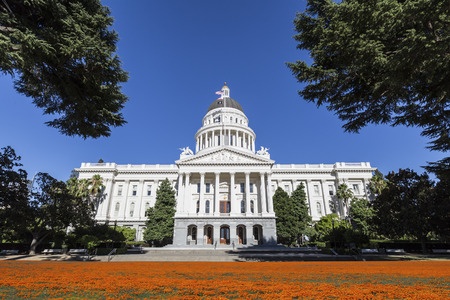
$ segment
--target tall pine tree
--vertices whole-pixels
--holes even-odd
[[[273,197],[274,209],[277,218],[276,220],[277,238],[279,243],[290,245],[296,243],[310,222],[311,219],[308,213],[308,208],[306,202],[306,196],[303,184],[302,184],[297,187],[297,189],[293,192],[291,197],[279,186]]]
[[[296,219],[296,223],[297,233],[296,239],[298,240],[305,231],[309,224],[311,223],[312,219],[309,214],[308,207],[306,200],[305,188],[302,182],[292,194],[290,198],[293,206],[293,213]]]
[[[175,208],[176,204],[175,191],[172,187],[170,181],[166,178],[160,185],[156,193],[156,200],[155,205],[147,210],[148,221],[147,222],[147,227],[144,233],[145,240],[153,243],[158,246],[163,246],[172,243],[173,239],[174,223]]]

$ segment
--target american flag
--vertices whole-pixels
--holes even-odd
[[[223,91],[216,91],[215,94],[219,95],[223,95]]]

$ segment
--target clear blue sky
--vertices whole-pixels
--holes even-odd
[[[286,66],[286,62],[307,58],[308,54],[298,50],[292,37],[295,33],[293,23],[296,13],[304,9],[306,1],[294,0],[231,0],[227,1],[193,0],[112,1],[102,1],[110,9],[115,21],[113,26],[120,38],[117,52],[130,76],[129,81],[122,86],[129,99],[123,112],[128,124],[122,127],[113,129],[111,137],[93,140],[64,136],[43,124],[51,116],[45,116],[27,98],[16,93],[10,77],[0,74],[1,115],[0,120],[0,148],[9,145],[15,149],[30,177],[37,172],[47,172],[61,180],[68,179],[72,169],[80,166],[81,162],[96,162],[101,158],[106,162],[115,162],[121,164],[170,164],[179,158],[179,148],[187,146],[195,150],[194,136],[208,107],[216,98],[215,91],[219,90],[226,81],[231,91],[231,96],[241,104],[257,137],[255,145],[268,147],[272,158],[278,163],[326,163],[367,161],[384,173],[408,167],[420,172],[427,161],[437,161],[443,154],[425,149],[427,142],[416,128],[377,126],[366,127],[358,134],[344,133],[342,123],[333,113],[301,99],[296,92],[301,88]]]

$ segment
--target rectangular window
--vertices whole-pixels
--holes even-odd
[[[206,193],[210,193],[211,191],[211,184],[210,183],[206,183]]]
[[[241,193],[245,193],[245,183],[240,183],[240,191]]]
[[[357,184],[353,184],[353,190],[356,195],[360,194],[359,185]]]
[[[319,185],[314,185],[313,187],[315,197],[316,196],[320,196],[320,192]]]
[[[150,185],[148,185],[147,188],[147,196],[151,196],[151,190],[152,186]]]
[[[118,196],[122,196],[122,194],[123,186],[121,185],[118,186],[117,194]]]
[[[329,195],[332,196],[334,195],[334,186],[333,185],[329,185],[328,187],[329,191]]]
[[[201,189],[200,183],[197,183],[197,193],[200,194],[200,187]]]
[[[137,194],[137,185],[133,185],[132,188],[132,196],[136,196]]]
[[[250,183],[250,193],[253,193],[254,191],[254,184],[252,183]]]

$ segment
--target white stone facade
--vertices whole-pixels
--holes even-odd
[[[276,188],[281,187],[290,194],[300,183],[304,184],[311,217],[316,220],[329,213],[336,212],[344,219],[348,210],[336,197],[336,191],[339,184],[346,183],[358,197],[368,197],[367,186],[374,170],[367,162],[354,163],[277,165],[271,158],[267,148],[261,147],[258,151],[255,147],[256,135],[248,125],[248,120],[239,104],[231,98],[229,88],[225,85],[219,93],[220,97],[212,103],[203,119],[202,126],[195,135],[196,142],[195,153],[188,147],[182,148],[179,160],[170,165],[118,165],[114,163],[83,163],[75,170],[79,178],[90,178],[96,174],[102,175],[105,186],[105,198],[98,208],[96,218],[100,222],[114,223],[121,226],[130,226],[137,230],[136,240],[143,240],[146,219],[145,210],[154,205],[159,182],[167,178],[177,191],[177,204],[175,217],[174,246],[215,246],[219,244],[238,245],[251,245],[276,243],[275,215],[273,209],[272,197]]]

